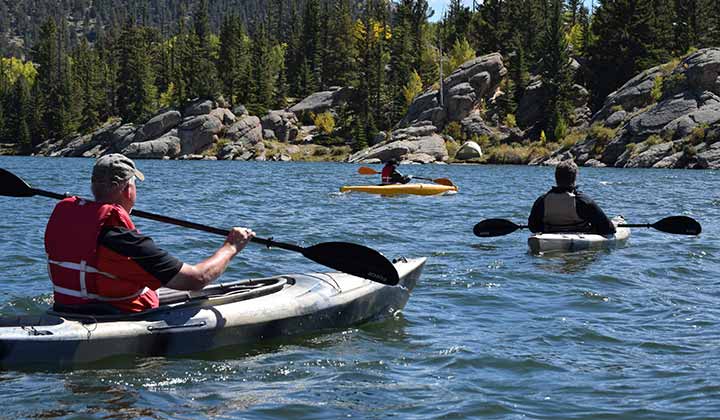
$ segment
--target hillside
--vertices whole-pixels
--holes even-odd
[[[130,18],[143,25],[157,29],[166,34],[176,33],[180,19],[189,20],[193,11],[197,8],[202,0],[158,0],[150,1],[126,0],[0,0],[0,28],[5,29],[0,32],[0,55],[5,56],[12,55],[20,57],[27,56],[32,46],[38,40],[40,27],[50,17],[57,19],[63,16],[68,28],[70,45],[77,45],[83,37],[91,41],[96,40],[99,33],[120,25]],[[302,5],[303,1],[283,0],[266,1],[262,0],[218,0],[208,2],[208,8],[210,24],[214,31],[218,31],[225,16],[229,14],[237,14],[246,25],[250,26],[253,22],[262,20],[270,11],[276,14],[278,19],[288,19],[291,3],[295,3],[298,8]]]

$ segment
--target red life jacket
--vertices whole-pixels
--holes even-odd
[[[395,171],[395,166],[393,165],[385,165],[382,170],[381,175],[381,180],[382,184],[391,184],[393,183],[392,178],[392,176]]]
[[[127,212],[120,205],[95,203],[78,197],[70,197],[59,202],[52,213],[45,232],[45,246],[48,257],[48,268],[54,291],[54,299],[57,304],[73,305],[102,302],[107,302],[114,306],[125,307],[143,298],[145,294],[153,294],[154,296],[145,296],[143,300],[158,300],[155,292],[136,283],[125,281],[116,275],[101,271],[98,267],[98,238],[104,226],[118,226],[133,230],[135,227]]]

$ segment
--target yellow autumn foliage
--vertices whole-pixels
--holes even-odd
[[[37,75],[37,71],[32,62],[28,61],[26,62],[14,57],[8,57],[10,58],[1,57],[2,63],[0,66],[0,70],[4,73],[0,77],[3,77],[8,83],[10,85],[14,84],[17,79],[22,74],[28,82],[29,86],[33,84]]]

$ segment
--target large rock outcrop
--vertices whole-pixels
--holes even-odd
[[[587,138],[567,151],[559,151],[548,160],[553,162],[558,154],[570,153],[580,164],[593,165],[601,164],[618,167],[697,168],[717,168],[720,164],[717,153],[720,136],[720,48],[709,48],[695,52],[679,62],[670,63],[649,69],[637,75],[608,96],[603,106],[593,117]]]
[[[271,111],[265,116],[261,120],[263,130],[268,130],[272,132],[272,136],[278,140],[284,142],[294,141],[298,137],[299,131],[299,122],[296,116],[293,112],[285,111]]]
[[[318,114],[336,108],[353,101],[357,93],[355,89],[350,87],[333,87],[326,91],[316,92],[305,98],[300,102],[288,109],[289,111],[297,115],[306,115],[310,113]]]
[[[183,113],[176,110],[165,110],[152,117],[144,125],[124,124],[118,120],[108,123],[92,133],[61,140],[50,140],[38,146],[34,152],[39,155],[59,156],[98,157],[106,153],[120,152],[133,158],[152,159],[194,157],[200,156],[218,142],[221,136],[228,137],[230,147],[236,143],[242,144],[243,151],[250,150],[255,156],[255,149],[262,141],[262,128],[259,117],[245,115],[239,120],[230,109],[218,107],[213,101],[201,100],[187,104],[183,109]],[[234,154],[229,158],[237,158]]]
[[[440,90],[431,90],[416,97],[410,105],[406,114],[388,138],[379,137],[375,140],[376,144],[351,156],[349,162],[364,162],[385,161],[389,158],[420,163],[445,162],[449,158],[445,140],[439,133],[448,123],[457,122],[468,127],[466,131],[473,131],[483,134],[495,133],[487,128],[478,113],[484,101],[490,101],[496,94],[500,83],[507,73],[500,54],[496,53],[472,59],[463,64],[443,80],[442,96]]]
[[[443,80],[443,104],[440,103],[440,90],[431,90],[415,98],[409,107],[407,114],[399,123],[398,127],[406,127],[427,121],[439,129],[443,129],[448,122],[459,121],[470,115],[472,111],[480,106],[481,100],[489,100],[495,93],[500,83],[507,72],[499,53],[494,53],[473,59],[463,64]]]
[[[444,162],[449,158],[444,139],[436,133],[436,127],[431,125],[415,126],[397,130],[393,132],[390,139],[371,147],[358,152],[350,156],[348,161],[352,163],[360,163],[381,161],[383,162],[393,159],[418,163]]]

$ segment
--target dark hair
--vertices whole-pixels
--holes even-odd
[[[397,166],[398,164],[397,160],[393,158],[394,159],[388,159],[390,160],[386,161],[386,165],[392,165]]]
[[[578,171],[578,167],[572,159],[566,160],[558,164],[555,171],[555,176],[556,182],[558,187],[570,187],[575,185],[576,180]]]

